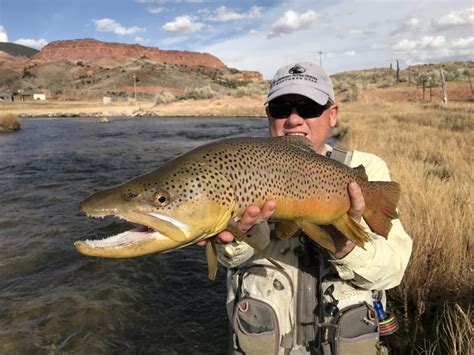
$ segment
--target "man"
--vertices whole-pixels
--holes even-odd
[[[363,226],[368,232],[370,240],[362,249],[334,229],[327,229],[334,241],[336,251],[331,255],[316,246],[300,233],[286,241],[277,240],[266,223],[276,208],[275,201],[267,201],[262,207],[250,205],[236,226],[249,235],[268,254],[282,265],[285,271],[281,274],[247,244],[236,242],[230,231],[223,231],[217,237],[221,243],[218,247],[219,261],[228,268],[228,311],[233,330],[232,348],[234,353],[260,354],[283,353],[299,354],[308,353],[375,353],[378,343],[377,322],[369,316],[375,316],[371,308],[373,297],[381,298],[371,290],[385,290],[396,286],[400,283],[411,253],[412,241],[403,228],[399,220],[392,220],[393,225],[387,239],[372,232],[362,218],[365,204],[361,190],[357,183],[352,182],[347,186],[351,204],[348,214]],[[289,65],[279,69],[272,80],[266,107],[270,136],[303,135],[311,142],[316,152],[329,156],[334,150],[326,143],[338,118],[338,111],[331,80],[322,68],[312,63],[305,62]],[[386,181],[390,179],[386,164],[375,155],[354,151],[350,160],[350,154],[343,154],[343,159],[351,168],[363,164],[370,180]],[[342,322],[349,309],[354,315],[347,323]],[[289,288],[293,291],[284,295]]]

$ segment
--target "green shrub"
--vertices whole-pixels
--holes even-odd
[[[356,102],[358,99],[359,94],[360,90],[357,84],[350,84],[348,90],[346,91],[346,95],[344,99],[343,98],[343,102]]]
[[[217,98],[218,94],[208,85],[200,88],[195,88],[185,94],[185,99],[208,99]]]
[[[169,92],[162,92],[164,93],[157,94],[154,99],[154,104],[157,105],[163,105],[168,104],[175,101],[176,99],[175,95]]]

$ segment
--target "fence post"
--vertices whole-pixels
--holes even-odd
[[[397,63],[396,76],[397,83],[401,82],[400,81],[400,74],[399,61],[397,58],[396,63]]]
[[[429,89],[430,99],[430,103],[432,100],[432,78],[430,75],[429,80]]]
[[[441,85],[442,89],[443,101],[445,104],[448,102],[447,89],[444,77],[444,74],[442,68],[440,67]]]

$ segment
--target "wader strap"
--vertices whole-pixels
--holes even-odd
[[[330,158],[346,165],[349,166],[352,159],[353,152],[352,150],[348,150],[344,148],[341,146],[335,145],[337,146],[334,146],[332,151],[327,151],[326,156]]]

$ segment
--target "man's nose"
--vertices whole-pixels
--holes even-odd
[[[295,107],[293,107],[292,110],[291,114],[288,117],[286,121],[287,121],[287,124],[293,126],[302,124],[304,121],[304,120],[297,112]]]

